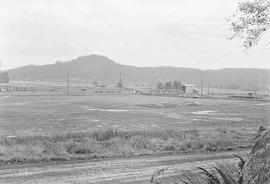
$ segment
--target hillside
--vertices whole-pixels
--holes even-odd
[[[33,65],[25,66],[9,70],[10,80],[32,80],[51,81],[55,80],[60,81],[65,80],[67,75],[67,70],[69,67],[71,80],[83,80],[91,82],[94,81],[100,81],[104,83],[115,83],[119,78],[120,70],[122,73],[123,79],[126,84],[150,84],[154,85],[157,81],[169,81],[177,79],[181,80],[184,83],[191,83],[199,85],[202,74],[204,77],[204,82],[208,84],[208,79],[211,86],[214,87],[237,88],[248,89],[253,89],[255,85],[255,77],[257,73],[258,87],[263,88],[270,85],[270,69],[237,69],[239,68],[215,70],[202,70],[189,68],[169,67],[138,67],[119,64],[112,60],[106,57],[97,55],[90,55],[88,56],[84,56],[65,62],[57,62],[54,64],[39,66]]]

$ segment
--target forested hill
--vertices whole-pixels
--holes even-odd
[[[107,57],[96,55],[91,55],[87,56],[83,56],[66,62],[57,62],[54,64],[39,66],[33,65],[25,66],[9,70],[10,80],[30,80],[51,81],[56,80],[58,81],[65,80],[67,75],[67,70],[69,67],[71,80],[85,80],[90,82],[95,81],[100,81],[104,83],[116,83],[119,79],[120,70],[123,77],[123,81],[127,84],[154,84],[158,81],[164,81],[180,80],[184,83],[192,83],[197,85],[200,84],[201,76],[203,76],[204,82],[208,84],[208,79],[211,86],[216,87],[234,88],[253,89],[255,85],[256,73],[257,75],[258,87],[265,87],[270,85],[270,69],[241,69],[239,68],[215,70],[202,70],[189,68],[169,67],[138,67],[119,64]]]

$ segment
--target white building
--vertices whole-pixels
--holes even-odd
[[[188,94],[195,94],[199,93],[199,91],[196,87],[195,85],[191,84],[184,84],[183,86],[182,84],[182,89],[183,93]]]

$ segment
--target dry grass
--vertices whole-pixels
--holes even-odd
[[[245,160],[239,156],[233,155],[239,159],[239,162],[236,164],[228,164],[224,163],[220,164],[215,167],[213,167],[212,171],[208,171],[204,168],[198,167],[199,172],[193,173],[190,172],[179,176],[179,184],[270,184],[270,130],[264,129],[266,128],[261,127],[254,140],[254,144],[249,155],[247,159]],[[155,173],[151,179],[151,183],[160,184],[160,182],[154,177],[158,176]]]
[[[71,133],[63,135],[47,136],[9,137],[4,137],[0,138],[0,163],[15,163],[38,162],[45,162],[62,160],[99,158],[124,156],[145,155],[169,153],[178,153],[200,151],[209,152],[223,150],[232,150],[240,148],[251,147],[250,140],[251,134],[240,133],[233,131],[217,129],[217,130],[204,134],[203,134],[197,130],[189,130],[177,131],[171,130],[149,131],[135,131],[131,132],[125,131],[112,131],[114,130],[99,131],[91,133]]]

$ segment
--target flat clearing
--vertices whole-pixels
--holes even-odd
[[[137,130],[154,130],[175,129],[184,130],[188,129],[209,130],[219,128],[223,128],[241,131],[257,131],[259,126],[264,126],[269,127],[270,118],[269,114],[270,110],[270,103],[261,101],[248,101],[228,100],[206,99],[199,99],[168,97],[145,96],[139,95],[102,95],[80,96],[15,96],[4,94],[0,96],[0,136],[15,136],[50,135],[63,134],[73,132],[89,132],[107,129],[132,131]]]

